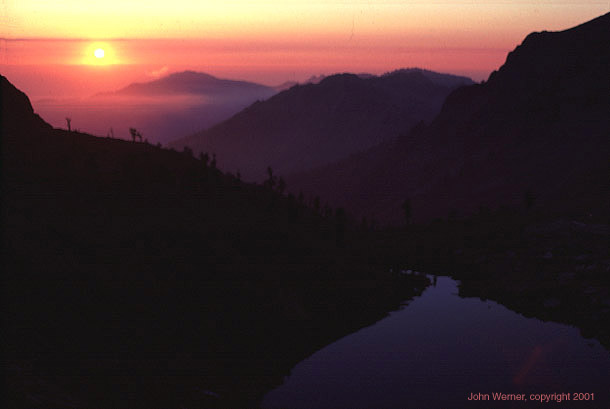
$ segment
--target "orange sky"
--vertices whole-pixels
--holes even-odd
[[[158,1],[152,0],[114,0],[94,1],[72,0],[3,0],[0,10],[2,17],[0,28],[0,71],[26,90],[42,96],[64,92],[93,93],[123,86],[132,81],[145,81],[161,74],[188,69],[204,71],[216,76],[252,80],[270,84],[278,84],[287,80],[302,80],[312,75],[346,71],[380,73],[403,67],[418,67],[469,75],[479,81],[503,63],[507,53],[532,31],[565,29],[610,11],[608,1],[569,0],[410,0],[258,1],[236,0],[209,1],[189,0]],[[69,86],[45,85],[40,76],[54,72],[54,78],[70,82]],[[104,59],[94,58],[93,52],[97,47],[105,50]]]

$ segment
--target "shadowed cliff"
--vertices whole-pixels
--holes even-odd
[[[536,197],[536,203],[547,208],[549,212],[590,214],[601,219],[608,216],[610,138],[610,118],[607,113],[610,102],[610,79],[607,68],[610,63],[610,15],[607,14],[580,26],[561,32],[531,33],[507,58],[506,63],[484,83],[458,89],[448,96],[439,115],[428,126],[417,126],[398,140],[382,144],[366,152],[317,170],[286,177],[292,187],[327,198],[335,205],[344,206],[358,214],[373,216],[385,222],[400,222],[404,220],[402,205],[406,199],[410,200],[413,218],[418,220],[471,214],[480,208],[506,206],[522,206],[526,196]]]

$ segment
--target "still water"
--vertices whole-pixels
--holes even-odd
[[[446,277],[438,277],[438,281],[407,306],[373,325],[348,336],[322,349],[297,365],[281,386],[268,393],[261,404],[263,408],[412,408],[530,407],[551,408],[610,407],[610,353],[594,340],[584,339],[577,328],[522,316],[497,303],[476,298],[459,298],[456,281]],[[528,402],[501,402],[493,399],[493,392],[522,395]],[[593,393],[588,402],[575,402],[573,393]],[[547,403],[532,401],[532,394],[551,394]],[[484,399],[488,395],[489,401],[468,401],[472,393]]]

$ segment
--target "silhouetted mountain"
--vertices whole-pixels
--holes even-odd
[[[29,99],[25,94],[14,87],[5,77],[0,75],[0,121],[3,131],[2,136],[18,132],[35,132],[39,131],[50,130],[51,126],[42,120],[39,115],[35,114]]]
[[[283,83],[282,83],[279,85],[272,87],[278,92],[284,91],[293,87],[294,86],[299,84],[299,82],[295,81],[287,81]]]
[[[387,273],[388,267],[371,263],[366,244],[341,211],[321,213],[294,197],[282,195],[271,182],[264,186],[249,185],[215,168],[216,157],[195,159],[190,152],[175,152],[150,145],[53,129],[34,113],[27,97],[0,76],[2,167],[2,286],[2,347],[5,391],[2,402],[8,407],[116,407],[256,407],[264,392],[279,384],[295,364],[326,344],[379,319],[411,295],[419,293],[428,280],[424,277],[403,279]]]
[[[183,71],[185,72],[174,73],[154,81],[143,83],[134,83],[115,92],[101,95],[141,95],[150,96],[154,95],[191,94],[210,96],[217,98],[235,98],[247,100],[265,99],[276,93],[273,88],[251,82],[222,79],[217,78],[208,74],[191,71]]]
[[[576,212],[608,218],[610,160],[610,77],[607,70],[610,65],[610,13],[594,20],[566,31],[532,33],[508,56],[505,64],[484,83],[458,89],[448,96],[440,113],[430,125],[417,127],[399,140],[386,143],[336,164],[303,174],[286,177],[290,186],[329,199],[332,204],[345,206],[358,214],[373,215],[384,221],[405,221],[401,205],[409,197],[414,219],[468,214],[480,208],[503,206],[523,206],[525,199],[551,211]]]
[[[322,74],[321,75],[309,77],[307,80],[301,82],[293,81],[287,81],[277,86],[272,87],[278,92],[284,91],[296,85],[316,84],[323,80],[326,76]]]
[[[131,84],[117,91],[97,94],[89,99],[73,101],[40,101],[37,105],[48,119],[56,126],[64,126],[64,116],[71,116],[79,128],[104,136],[112,129],[117,137],[128,138],[127,129],[134,127],[141,131],[149,141],[165,143],[171,140],[209,127],[228,118],[254,102],[268,98],[278,92],[273,88],[251,82],[220,79],[204,73],[187,71],[172,74],[154,81]]]
[[[340,74],[324,78],[317,84],[297,85],[263,102],[257,102],[231,118],[205,131],[175,141],[170,144],[180,149],[184,146],[189,146],[196,152],[216,152],[222,159],[222,168],[230,170],[238,170],[249,180],[261,180],[268,165],[281,174],[308,169],[325,164],[393,138],[407,131],[420,120],[432,118],[438,111],[446,95],[456,87],[472,83],[470,79],[414,69],[401,70],[378,77],[368,75]]]
[[[383,77],[389,77],[399,75],[404,75],[408,74],[419,73],[432,82],[437,85],[445,86],[451,88],[457,88],[462,86],[471,84],[473,82],[469,78],[441,73],[419,68],[415,68],[404,68],[389,72],[383,75]],[[357,74],[362,78],[368,78],[372,77],[371,74]]]

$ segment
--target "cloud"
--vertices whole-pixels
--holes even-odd
[[[168,66],[164,66],[156,70],[155,70],[145,73],[149,76],[153,78],[157,79],[165,75],[169,70]]]

